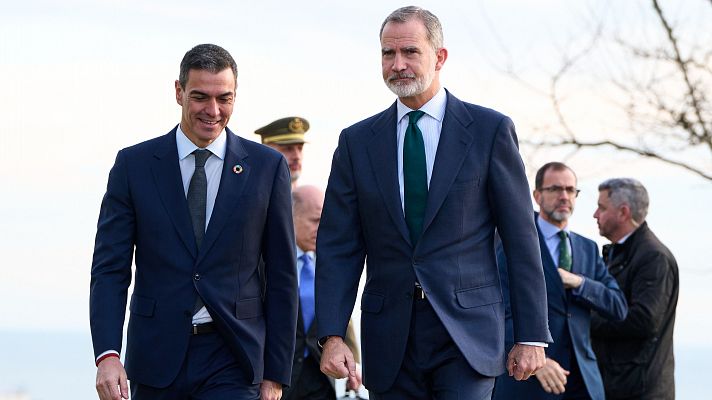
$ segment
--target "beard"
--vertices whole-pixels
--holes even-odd
[[[432,82],[434,77],[434,73],[428,73],[427,75],[417,76],[415,74],[401,73],[393,73],[387,77],[384,81],[389,89],[400,98],[404,98],[413,97],[425,92]],[[395,80],[404,78],[409,79],[415,78],[414,80],[407,83],[396,83]]]
[[[569,206],[572,209],[569,211],[560,211],[556,210],[556,208],[549,210],[542,209],[541,211],[546,214],[549,219],[560,223],[565,222],[571,217],[573,211],[573,207],[570,203]]]

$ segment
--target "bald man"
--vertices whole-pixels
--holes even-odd
[[[317,229],[319,225],[324,197],[324,192],[315,186],[305,185],[294,188],[292,194],[293,204],[293,217],[297,249],[297,274],[299,278],[300,305],[296,336],[296,345],[293,363],[291,385],[284,393],[283,399],[288,400],[307,399],[311,400],[328,399],[335,399],[334,381],[322,373],[319,368],[321,351],[317,343],[317,335],[316,323],[314,319],[314,272]],[[350,349],[357,355],[359,354],[353,329],[349,329],[346,341]],[[360,374],[356,380],[349,381],[346,386],[350,389],[357,389],[360,385]]]

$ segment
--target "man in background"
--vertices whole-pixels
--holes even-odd
[[[292,191],[293,207],[293,215],[297,248],[297,274],[299,278],[300,305],[296,336],[296,344],[293,363],[291,385],[284,393],[283,400],[331,400],[335,399],[334,381],[320,371],[320,360],[322,349],[318,346],[317,325],[315,320],[314,285],[316,238],[325,194],[315,186],[304,185],[298,187]],[[355,355],[355,361],[359,363],[359,352],[353,329],[346,338],[346,343]],[[347,381],[347,388],[356,390],[360,384],[360,374],[356,381]]]
[[[261,136],[262,143],[282,153],[287,161],[289,167],[292,185],[292,189],[296,188],[302,169],[302,158],[303,146],[305,142],[305,134],[309,129],[309,123],[306,119],[299,117],[286,117],[274,121],[267,125],[256,130],[255,133]]]
[[[616,178],[605,181],[598,186],[599,194],[598,207],[594,214],[598,224],[600,234],[610,240],[612,244],[604,246],[604,260],[625,295],[629,308],[627,317],[622,321],[611,321],[594,314],[592,321],[592,332],[593,346],[603,378],[607,399],[613,400],[634,399],[675,399],[673,335],[679,288],[679,274],[676,260],[669,250],[649,228],[646,219],[649,202],[647,190],[639,181],[629,178]]]
[[[518,382],[505,374],[498,377],[495,384],[494,400],[526,399],[531,400],[560,399],[605,400],[604,391],[600,373],[595,360],[591,357],[590,322],[591,309],[608,318],[618,321],[624,319],[627,311],[625,299],[615,280],[608,272],[600,256],[595,242],[571,231],[568,224],[575,207],[578,194],[576,174],[568,166],[559,162],[550,162],[541,167],[536,174],[533,196],[539,207],[536,222],[547,290],[549,326],[554,342],[545,349],[547,359],[544,367],[537,372],[536,378]],[[506,256],[499,245],[497,252],[503,291],[506,304],[506,348],[513,346],[513,338]]]

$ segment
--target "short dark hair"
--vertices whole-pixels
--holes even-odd
[[[568,170],[572,172],[577,181],[577,177],[574,171],[564,163],[554,161],[556,162],[550,162],[545,164],[537,171],[535,179],[535,189],[541,189],[543,184],[543,180],[546,172],[549,170],[559,171],[564,170]]]
[[[221,47],[213,44],[201,44],[194,47],[185,54],[180,64],[179,83],[184,90],[188,80],[188,75],[190,70],[206,70],[212,73],[218,73],[230,67],[234,75],[236,81],[237,77],[237,67],[235,62],[230,53]]]

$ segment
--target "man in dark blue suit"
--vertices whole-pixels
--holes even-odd
[[[551,162],[541,167],[536,174],[534,198],[540,209],[536,219],[547,291],[549,326],[554,341],[546,350],[547,361],[544,367],[536,373],[536,378],[523,382],[518,382],[505,375],[498,376],[495,386],[494,400],[523,399],[586,399],[601,400],[605,398],[601,376],[593,353],[589,331],[592,310],[611,319],[620,321],[625,318],[627,311],[625,298],[616,281],[608,272],[599,254],[597,245],[591,240],[570,231],[568,227],[568,220],[572,214],[579,191],[576,187],[577,180],[573,171],[563,163]],[[506,346],[512,346],[514,341],[509,285],[510,276],[507,270],[507,258],[499,247],[497,254],[506,305]]]
[[[515,131],[510,119],[492,110],[462,102],[440,86],[439,73],[447,58],[440,23],[432,13],[417,7],[404,7],[390,14],[381,28],[382,63],[384,82],[399,98],[389,109],[343,130],[335,153],[317,240],[316,299],[318,335],[324,347],[320,369],[332,377],[355,376],[354,359],[342,339],[352,312],[365,259],[367,263],[366,283],[362,296],[362,354],[365,384],[371,399],[490,399],[495,377],[505,371],[504,334],[504,309],[494,252],[494,230],[498,229],[511,263],[517,345],[511,351],[505,367],[518,379],[526,379],[545,363],[543,347],[551,339],[547,327],[545,284],[523,163],[518,152]]]
[[[237,70],[232,56],[219,46],[205,44],[187,51],[181,63],[179,79],[175,81],[176,100],[182,108],[181,122],[167,134],[120,151],[112,168],[100,213],[91,273],[90,322],[97,367],[97,389],[100,399],[128,398],[127,377],[131,381],[132,399],[279,399],[283,384],[289,384],[295,339],[297,292],[294,239],[291,211],[289,170],[282,155],[264,146],[238,137],[227,128],[235,97]],[[129,309],[125,370],[119,359],[128,289],[131,282],[135,248],[134,286]],[[257,268],[264,262],[264,274]]]

